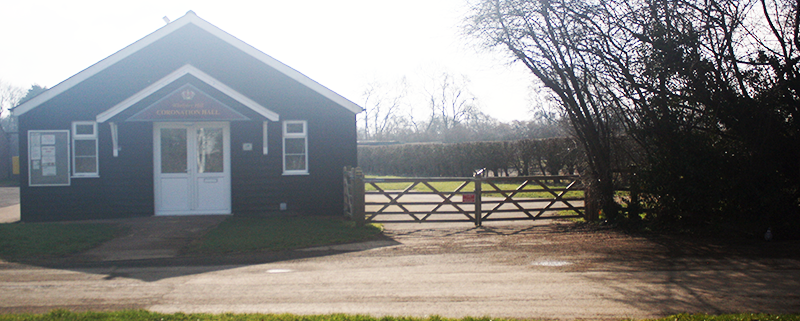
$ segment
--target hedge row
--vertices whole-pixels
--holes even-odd
[[[459,177],[472,176],[476,170],[485,168],[496,176],[507,176],[524,175],[574,173],[578,158],[582,154],[577,151],[577,145],[571,138],[552,138],[548,139],[531,139],[497,142],[475,142],[448,144],[438,143],[422,143],[380,146],[358,146],[358,164],[367,175],[388,175],[414,177]]]

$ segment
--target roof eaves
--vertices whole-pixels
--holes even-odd
[[[158,29],[152,33],[85,69],[37,96],[14,108],[12,111],[15,116],[21,115],[37,107],[43,103],[60,94],[127,57],[141,49],[187,24],[200,19],[190,11],[187,15]]]
[[[325,97],[356,114],[362,112],[363,108],[292,68],[288,66],[199,17],[192,11],[188,11],[186,15],[172,22],[95,64],[62,82],[34,98],[16,107],[11,111],[17,116],[22,115],[58,95],[136,52],[176,30],[191,23],[214,35],[262,62],[266,64]]]

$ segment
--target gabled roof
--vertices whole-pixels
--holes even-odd
[[[137,103],[152,94],[177,80],[185,75],[190,74],[207,84],[249,108],[259,114],[272,121],[278,121],[280,115],[266,108],[193,66],[187,64],[159,80],[142,90],[109,109],[97,115],[96,122],[104,122]]]
[[[35,97],[16,107],[12,110],[13,114],[19,116],[33,109],[120,61],[186,25],[192,24],[206,31],[296,81],[354,113],[364,111],[361,107],[288,66],[200,18],[192,11],[188,11],[186,15],[172,22],[141,39],[73,76]]]

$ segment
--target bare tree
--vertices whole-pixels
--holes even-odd
[[[611,138],[614,133],[615,114],[614,109],[618,107],[618,102],[608,88],[607,79],[596,71],[597,58],[581,49],[589,40],[591,26],[585,20],[592,11],[582,0],[483,0],[473,5],[472,12],[467,21],[467,33],[484,41],[485,45],[493,48],[500,47],[529,69],[557,99],[563,112],[570,121],[576,137],[583,146],[588,164],[588,173],[584,173],[588,179],[587,194],[587,215],[590,220],[597,219],[602,210],[610,219],[615,215],[617,206],[613,199],[612,162]]]
[[[404,102],[407,92],[408,85],[405,76],[396,83],[391,85],[382,82],[374,81],[368,84],[362,95],[364,99],[364,106],[365,110],[362,115],[362,131],[361,138],[367,140],[376,140],[385,139],[392,134],[404,127],[407,121],[406,116],[408,112],[404,106]]]
[[[555,121],[558,116],[551,114],[547,121],[517,121],[513,123],[503,123],[481,111],[477,98],[469,91],[469,79],[463,75],[458,75],[448,71],[422,74],[423,81],[415,78],[410,82],[405,76],[394,82],[376,81],[367,84],[362,94],[365,110],[358,118],[358,135],[361,140],[395,140],[407,142],[446,142],[491,141],[562,136],[563,132]]]
[[[10,132],[15,132],[17,131],[15,118],[11,117],[10,113],[10,109],[21,103],[25,96],[26,92],[23,88],[15,86],[9,83],[0,80],[0,129],[3,135]]]
[[[0,79],[0,117],[5,117],[9,115],[7,111],[16,106],[23,97],[24,97],[26,92],[23,88],[15,86]]]
[[[454,75],[446,71],[435,75],[431,84],[426,87],[424,91],[429,110],[429,118],[426,125],[426,132],[444,136],[450,131],[463,123],[473,120],[479,119],[481,115],[476,103],[476,99],[468,89],[469,79],[463,75]]]

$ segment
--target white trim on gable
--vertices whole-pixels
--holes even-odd
[[[193,66],[187,64],[178,69],[109,109],[101,113],[96,116],[96,121],[100,123],[105,122],[128,108],[187,74],[190,74],[214,88],[244,105],[259,114],[272,121],[279,121],[279,115],[261,105]]]
[[[84,70],[35,97],[16,107],[12,111],[14,115],[18,116],[23,114],[80,83],[173,32],[188,24],[193,24],[219,38],[300,83],[354,113],[359,113],[364,110],[361,107],[288,66],[200,18],[192,11],[188,11],[186,15],[172,22]]]

